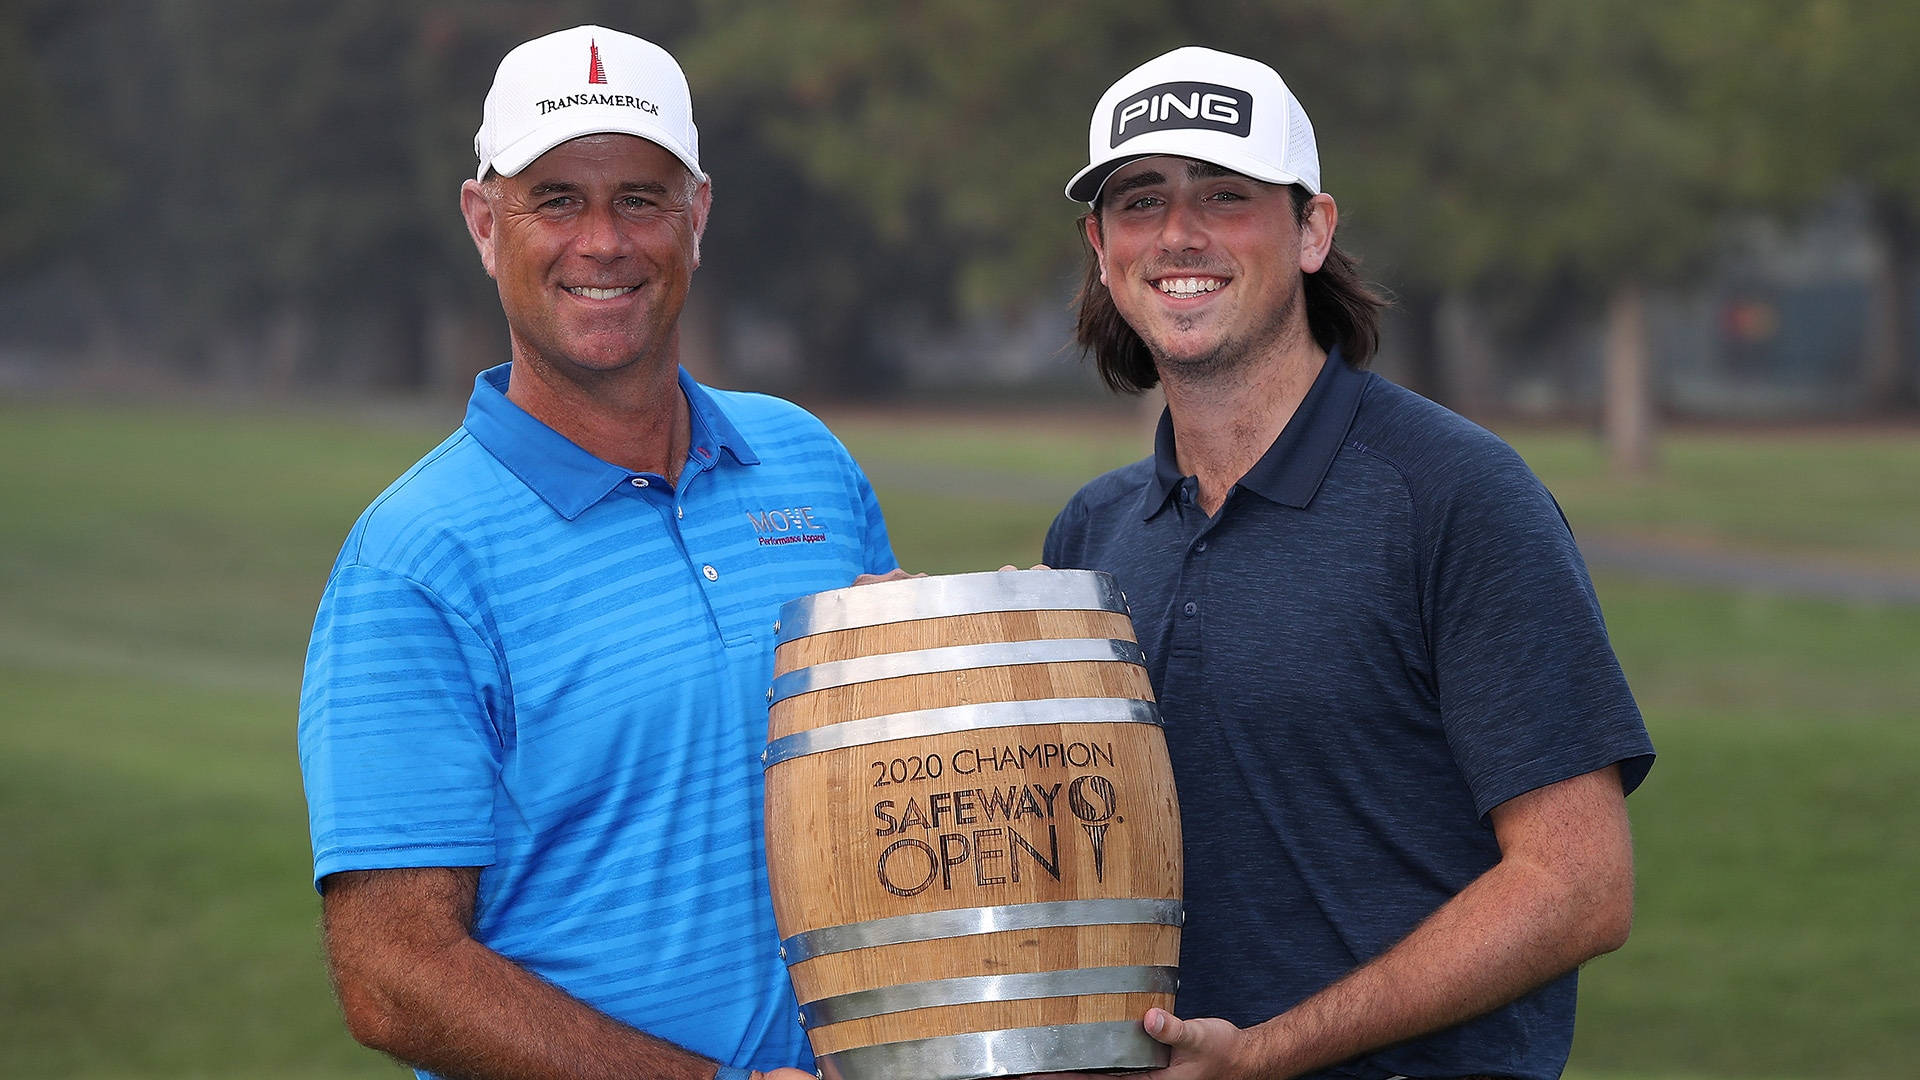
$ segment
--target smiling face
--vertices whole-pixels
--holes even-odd
[[[1308,201],[1304,223],[1296,214],[1291,190],[1190,159],[1160,156],[1133,161],[1115,171],[1102,188],[1098,213],[1086,219],[1087,235],[1116,309],[1146,344],[1163,376],[1204,376],[1311,345],[1302,300],[1302,274],[1318,271],[1332,240],[1335,210],[1332,200],[1323,194]]]
[[[644,365],[653,371],[678,365],[677,320],[686,297],[710,203],[710,188],[696,181],[680,161],[657,144],[626,134],[599,134],[573,139],[548,151],[516,175],[467,182],[462,191],[462,209],[487,271],[496,281],[510,331],[514,359],[578,382]]]

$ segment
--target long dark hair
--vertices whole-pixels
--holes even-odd
[[[1322,350],[1339,345],[1343,359],[1353,368],[1364,369],[1377,351],[1380,314],[1389,301],[1359,276],[1357,261],[1340,249],[1336,240],[1318,272],[1304,275],[1304,300],[1310,332]],[[1158,385],[1159,376],[1145,342],[1120,315],[1106,286],[1101,282],[1097,258],[1087,244],[1085,277],[1075,301],[1078,309],[1075,337],[1086,353],[1092,355],[1103,381],[1117,393],[1139,393]],[[1311,193],[1295,184],[1289,188],[1298,224],[1304,224]],[[1098,222],[1098,207],[1082,217],[1082,242],[1086,245],[1084,223],[1089,217]]]

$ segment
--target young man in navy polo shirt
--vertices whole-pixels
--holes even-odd
[[[298,735],[331,972],[352,1034],[431,1075],[586,1080],[810,1080],[812,1063],[779,949],[764,865],[761,768],[776,611],[784,600],[897,569],[872,489],[840,444],[811,416],[776,398],[702,388],[679,365],[677,327],[710,205],[685,78],[669,54],[636,37],[588,25],[524,43],[501,62],[476,141],[478,175],[463,186],[460,203],[485,269],[497,282],[510,333],[512,362],[480,374],[463,426],[380,496],[353,527],[325,589],[309,650]]]
[[[1633,868],[1625,796],[1647,775],[1653,748],[1610,646],[1582,559],[1554,501],[1507,445],[1471,423],[1364,370],[1376,345],[1378,300],[1334,243],[1338,209],[1321,188],[1314,136],[1301,106],[1271,67],[1243,57],[1188,47],[1147,62],[1108,89],[1091,118],[1089,162],[1066,191],[1091,207],[1083,225],[1092,252],[1077,331],[1110,387],[1132,393],[1160,384],[1168,401],[1152,457],[1092,480],[1063,509],[1045,541],[1046,564],[1111,572],[1128,597],[1166,723],[1183,817],[1187,889],[1178,1013],[1148,1012],[1146,1028],[1174,1051],[1166,1077],[1557,1077],[1571,1046],[1577,965],[1624,943],[1633,913]]]

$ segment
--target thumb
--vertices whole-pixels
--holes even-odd
[[[1163,1009],[1150,1008],[1144,1018],[1144,1027],[1148,1034],[1157,1041],[1171,1047],[1179,1045],[1188,1035],[1186,1023]]]

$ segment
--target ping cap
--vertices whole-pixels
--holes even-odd
[[[1301,185],[1317,195],[1320,191],[1320,169],[1312,127],[1301,104],[1274,69],[1259,61],[1203,47],[1179,48],[1141,64],[1114,83],[1100,99],[1090,119],[1088,165],[1073,176],[1066,188],[1068,198],[1093,204],[1108,177],[1127,162],[1148,156],[1167,155],[1201,160],[1268,183]]]

